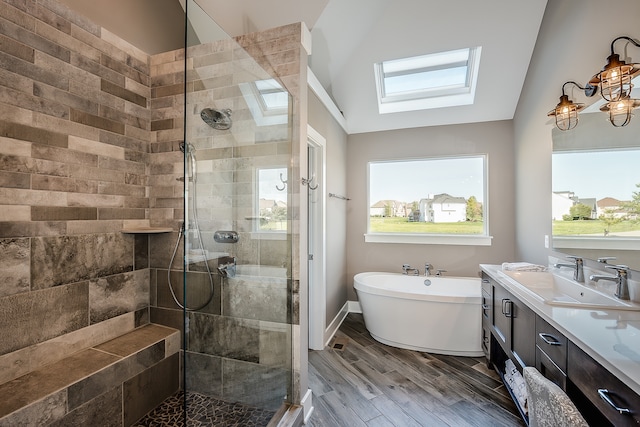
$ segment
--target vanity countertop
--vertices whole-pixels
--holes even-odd
[[[529,307],[537,314],[561,332],[570,340],[622,381],[640,395],[640,311],[607,310],[551,306],[535,298],[501,274],[502,267],[497,265],[480,264],[481,269]]]

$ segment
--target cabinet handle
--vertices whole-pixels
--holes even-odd
[[[482,279],[482,283],[483,283],[487,284],[491,282],[487,279]]]
[[[546,333],[539,333],[539,336],[546,344],[554,346],[559,346],[562,344],[561,343],[557,338],[550,334]]]
[[[487,304],[482,304],[482,309],[485,310],[490,310],[491,306]]]
[[[512,308],[512,301],[509,299],[504,298],[506,299],[502,299],[502,312],[505,317],[513,317]]]
[[[613,401],[609,395],[609,390],[605,389],[598,389],[598,392],[599,396],[615,410],[621,414],[631,414],[631,410],[627,408],[622,408],[617,406]]]

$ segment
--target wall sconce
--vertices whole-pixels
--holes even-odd
[[[585,91],[588,96],[592,96],[595,88],[590,86],[588,90],[573,81],[568,81],[563,84],[562,89],[562,94],[560,98],[560,101],[555,108],[546,115],[550,117],[555,117],[555,123],[558,129],[562,131],[574,129],[578,122],[578,112],[582,110],[586,105],[572,102],[565,93],[565,86],[568,84],[572,84]]]
[[[583,87],[572,81],[564,83],[562,87],[562,94],[559,104],[546,115],[550,117],[555,117],[555,124],[559,130],[566,131],[575,128],[578,122],[578,112],[584,108],[583,104],[573,103],[565,93],[565,86],[570,83],[585,91],[585,96],[592,97],[599,90],[602,97],[607,103],[599,109],[609,115],[609,120],[614,127],[622,127],[628,125],[633,115],[632,110],[640,106],[640,100],[631,98],[631,91],[633,87],[632,80],[640,71],[635,63],[627,64],[624,60],[620,60],[620,56],[614,53],[614,43],[619,40],[625,40],[640,48],[640,44],[628,36],[619,36],[611,42],[611,54],[607,59],[607,63],[599,73],[595,74],[591,80]]]
[[[632,110],[640,106],[640,100],[631,98],[627,96],[616,101],[611,101],[600,108],[600,110],[609,114],[609,120],[614,127],[623,127],[630,123],[630,121],[633,115]]]
[[[629,95],[633,86],[631,82],[633,76],[640,70],[634,66],[637,64],[627,64],[624,60],[620,60],[619,55],[614,53],[614,45],[617,40],[626,40],[637,47],[640,47],[639,43],[627,36],[622,36],[615,39],[611,42],[611,54],[607,59],[607,63],[600,72],[593,77],[589,83],[595,86],[599,86],[601,95],[607,102],[616,101],[624,98]]]

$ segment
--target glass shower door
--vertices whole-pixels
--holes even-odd
[[[291,163],[291,98],[275,75],[266,72],[253,56],[235,40],[226,35],[193,0],[187,6],[187,47],[186,51],[184,229],[185,267],[184,276],[185,330],[184,373],[187,413],[191,419],[227,426],[239,421],[243,425],[266,425],[280,407],[290,399],[292,381],[291,284],[292,258],[289,172]]]

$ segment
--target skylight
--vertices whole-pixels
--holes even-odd
[[[481,47],[476,47],[387,61],[375,64],[375,70],[379,110],[380,114],[387,113],[473,104],[480,56]]]

